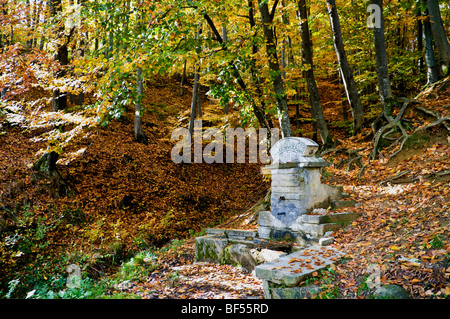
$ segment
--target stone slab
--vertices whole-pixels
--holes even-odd
[[[255,268],[255,272],[256,276],[269,282],[290,287],[296,286],[302,281],[311,276],[313,272],[320,270],[338,261],[343,254],[334,248],[326,246],[311,246],[307,248],[297,251],[286,256],[281,257],[271,262],[260,265]]]
[[[310,286],[312,287],[306,286],[308,287],[300,287],[278,288],[270,288],[270,299],[309,299],[316,295],[320,293],[321,290],[320,287],[314,286]]]
[[[196,261],[221,262],[224,257],[224,250],[228,243],[228,239],[223,236],[204,236],[200,237],[195,237],[195,253]]]
[[[250,240],[254,239],[257,235],[257,232],[253,231],[240,230],[236,230],[232,229],[233,230],[225,230],[225,234],[227,235],[228,239],[233,240]]]
[[[272,163],[281,163],[298,162],[302,158],[308,158],[314,156],[320,146],[314,141],[310,139],[301,137],[287,137],[278,141],[271,147],[270,152],[272,159]]]
[[[300,216],[300,221],[305,223],[316,224],[335,223],[347,221],[351,221],[355,220],[361,216],[361,214],[359,213],[355,213],[349,212],[351,213],[337,213],[326,215],[304,215]]]
[[[204,230],[207,235],[211,235],[216,236],[222,235],[231,240],[252,240],[257,236],[257,232],[237,229],[229,229],[209,228],[205,228]]]

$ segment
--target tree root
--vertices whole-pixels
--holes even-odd
[[[336,166],[339,167],[343,165],[347,160],[347,166],[346,170],[347,172],[351,170],[354,165],[355,161],[359,167],[363,167],[364,166],[362,162],[363,155],[359,154],[360,151],[365,150],[362,148],[363,149],[359,149],[351,150],[346,148],[340,147],[342,148],[337,148],[329,149],[321,153],[321,156],[332,153],[337,153],[346,154],[348,157],[348,159],[341,159]]]
[[[411,103],[415,102],[420,103],[416,100],[411,100],[403,97],[404,102],[401,109],[399,113],[395,119],[388,118],[388,124],[384,125],[374,134],[373,142],[373,149],[370,157],[371,161],[375,159],[378,151],[378,146],[380,142],[381,138],[387,138],[385,136],[397,131],[397,128],[401,130],[402,136],[401,138],[408,135],[405,129],[401,123],[401,120],[407,108]],[[398,138],[394,144],[399,140]],[[384,133],[389,130],[386,134]]]

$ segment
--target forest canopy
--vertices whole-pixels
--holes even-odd
[[[364,125],[369,125],[384,117],[390,124],[393,108],[401,108],[398,97],[409,97],[426,84],[431,84],[448,74],[450,50],[447,37],[450,14],[449,3],[435,0],[381,1],[266,1],[182,1],[172,0],[150,1],[141,0],[97,1],[30,0],[16,1],[1,0],[0,35],[2,105],[7,105],[12,109],[25,108],[30,111],[25,118],[17,118],[28,125],[53,128],[41,136],[49,143],[40,155],[55,152],[61,155],[64,148],[85,136],[94,125],[105,125],[112,119],[120,119],[128,106],[136,109],[135,138],[145,142],[140,116],[147,110],[141,106],[143,82],[156,75],[194,77],[199,87],[206,87],[207,96],[220,102],[226,113],[230,105],[239,110],[240,126],[280,127],[283,136],[303,134],[301,112],[310,108],[310,121],[319,132],[318,141],[327,147],[336,142],[329,132],[317,91],[316,79],[341,79],[345,94],[342,113],[352,113],[348,124],[351,132],[356,135]],[[25,93],[38,87],[42,93],[29,97]],[[71,129],[58,130],[56,123],[68,123]],[[194,106],[191,111],[191,127],[195,116]],[[40,112],[51,105],[53,112]],[[295,110],[295,116],[289,114],[289,107]]]

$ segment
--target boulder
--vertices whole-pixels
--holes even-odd
[[[378,288],[374,293],[374,297],[377,299],[409,299],[409,296],[406,290],[402,287],[398,285],[390,284],[389,285],[385,285]]]
[[[228,252],[228,258],[231,263],[234,264],[240,265],[248,271],[250,272],[253,271],[256,266],[256,262],[252,255],[250,250],[247,245],[241,244],[234,244],[226,248]]]

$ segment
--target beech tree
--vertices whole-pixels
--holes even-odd
[[[427,0],[428,4],[428,9],[431,21],[431,29],[436,47],[437,52],[444,71],[448,75],[450,71],[450,46],[445,30],[442,20],[438,0]]]
[[[278,114],[282,136],[284,138],[292,135],[287,103],[287,99],[280,68],[275,41],[274,31],[272,26],[276,5],[278,1],[276,1],[270,13],[267,2],[262,2],[260,5],[261,20],[265,38],[266,49],[270,71],[271,80],[276,100],[278,110]]]
[[[310,101],[313,118],[316,120],[320,136],[324,146],[328,147],[333,144],[333,139],[330,133],[324,116],[316,83],[314,73],[313,53],[308,22],[308,15],[305,0],[298,0],[298,16],[300,24],[300,30],[302,42],[302,61],[306,69],[304,72],[307,83],[308,91],[310,95]]]
[[[345,50],[341,32],[339,18],[335,2],[335,0],[327,0],[327,4],[334,44],[335,49],[339,64],[341,77],[352,112],[353,118],[353,134],[356,134],[360,129],[364,121],[364,111],[359,96],[357,87],[353,77],[353,73],[349,64]]]
[[[425,46],[425,59],[427,67],[427,84],[432,84],[438,80],[438,72],[437,65],[433,48],[433,35],[432,30],[429,13],[428,9],[426,5],[428,0],[423,0],[425,5],[425,9],[423,13],[425,19],[423,21],[423,30]]]
[[[58,45],[56,52],[55,60],[59,62],[60,66],[59,70],[56,74],[56,78],[63,78],[66,74],[66,67],[69,63],[69,59],[68,44],[71,38],[74,31],[73,27],[68,36],[65,35],[65,31],[63,21],[57,21],[57,16],[61,17],[63,11],[62,2],[61,0],[50,0],[49,5],[51,16],[53,17],[56,28],[55,32],[57,35],[58,42],[63,42]],[[61,92],[58,88],[53,91],[53,97],[52,106],[54,111],[64,110],[67,106],[67,92]]]
[[[394,96],[393,97],[389,75],[387,61],[386,47],[385,40],[384,22],[383,13],[383,4],[382,0],[372,0],[371,4],[379,8],[378,26],[376,23],[373,29],[374,37],[375,48],[376,64],[376,70],[378,82],[378,90],[381,101],[383,108],[383,112],[384,116],[388,117],[392,116]]]

